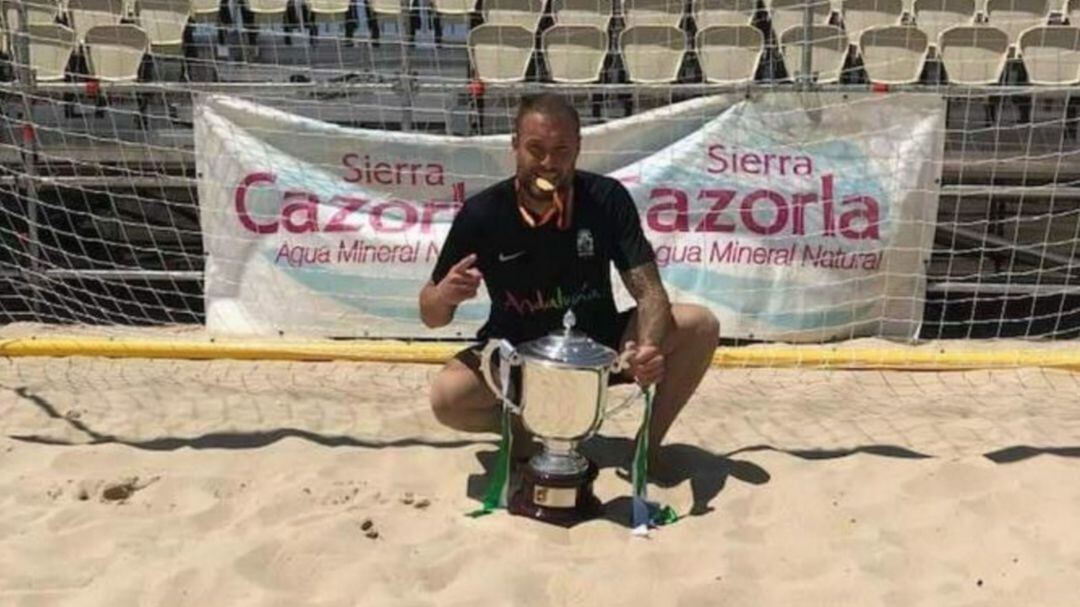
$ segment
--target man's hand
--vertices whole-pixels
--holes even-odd
[[[630,364],[630,373],[638,384],[643,387],[652,385],[662,381],[664,374],[664,356],[658,347],[650,345],[644,345],[638,346],[633,340],[626,343],[625,349],[633,353],[629,360]]]
[[[483,277],[481,272],[473,267],[477,259],[477,255],[473,253],[463,258],[449,270],[447,274],[436,287],[439,298],[444,304],[454,307],[467,300],[476,296]]]

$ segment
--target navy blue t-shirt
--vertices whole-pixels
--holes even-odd
[[[577,320],[576,328],[598,341],[616,349],[620,337],[610,277],[612,262],[621,273],[655,259],[654,251],[643,233],[635,204],[625,188],[612,178],[582,171],[575,172],[571,222],[567,230],[559,230],[554,220],[534,228],[526,224],[517,207],[514,179],[505,180],[469,198],[455,218],[431,277],[436,284],[443,279],[453,265],[472,252],[478,255],[476,266],[482,273],[492,303],[488,320],[478,333],[478,339],[503,338],[515,344],[537,338],[562,327],[562,317],[568,308],[572,308]]]

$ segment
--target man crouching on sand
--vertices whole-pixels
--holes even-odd
[[[516,118],[512,143],[517,174],[470,197],[456,216],[429,283],[422,288],[419,298],[420,317],[426,326],[437,329],[450,323],[459,304],[474,297],[483,280],[492,302],[488,320],[476,336],[482,343],[495,337],[518,345],[561,328],[565,309],[557,303],[572,300],[577,329],[614,350],[634,350],[629,369],[614,379],[656,386],[648,452],[654,456],[664,436],[704,376],[718,342],[719,324],[714,315],[703,306],[671,304],[660,278],[652,246],[645,237],[634,202],[622,184],[612,178],[574,169],[580,146],[580,122],[575,108],[558,95],[544,94],[522,100]],[[480,374],[479,346],[458,353],[434,378],[430,399],[436,419],[457,430],[478,432],[500,432],[498,401]],[[613,262],[637,307],[618,313],[609,276]],[[514,440],[516,458],[534,449],[533,440]],[[535,305],[538,300],[554,305]]]

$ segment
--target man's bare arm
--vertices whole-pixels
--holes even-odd
[[[435,283],[429,281],[422,289],[419,296],[419,307],[421,320],[428,328],[438,328],[449,324],[453,319],[456,307],[447,305],[438,294],[438,288]]]
[[[660,347],[666,334],[671,317],[671,305],[655,262],[649,262],[637,266],[621,274],[623,282],[637,303],[638,328],[638,344]]]
[[[459,260],[437,284],[430,281],[422,288],[419,297],[420,318],[428,328],[438,328],[450,323],[459,304],[475,296],[483,278],[482,274],[474,265],[477,260],[477,255],[472,253]]]

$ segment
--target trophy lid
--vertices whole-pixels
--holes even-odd
[[[568,310],[563,318],[563,330],[557,330],[548,335],[518,346],[518,352],[522,355],[579,367],[604,367],[610,365],[618,356],[616,351],[595,341],[583,333],[572,329],[577,320],[572,311]]]

